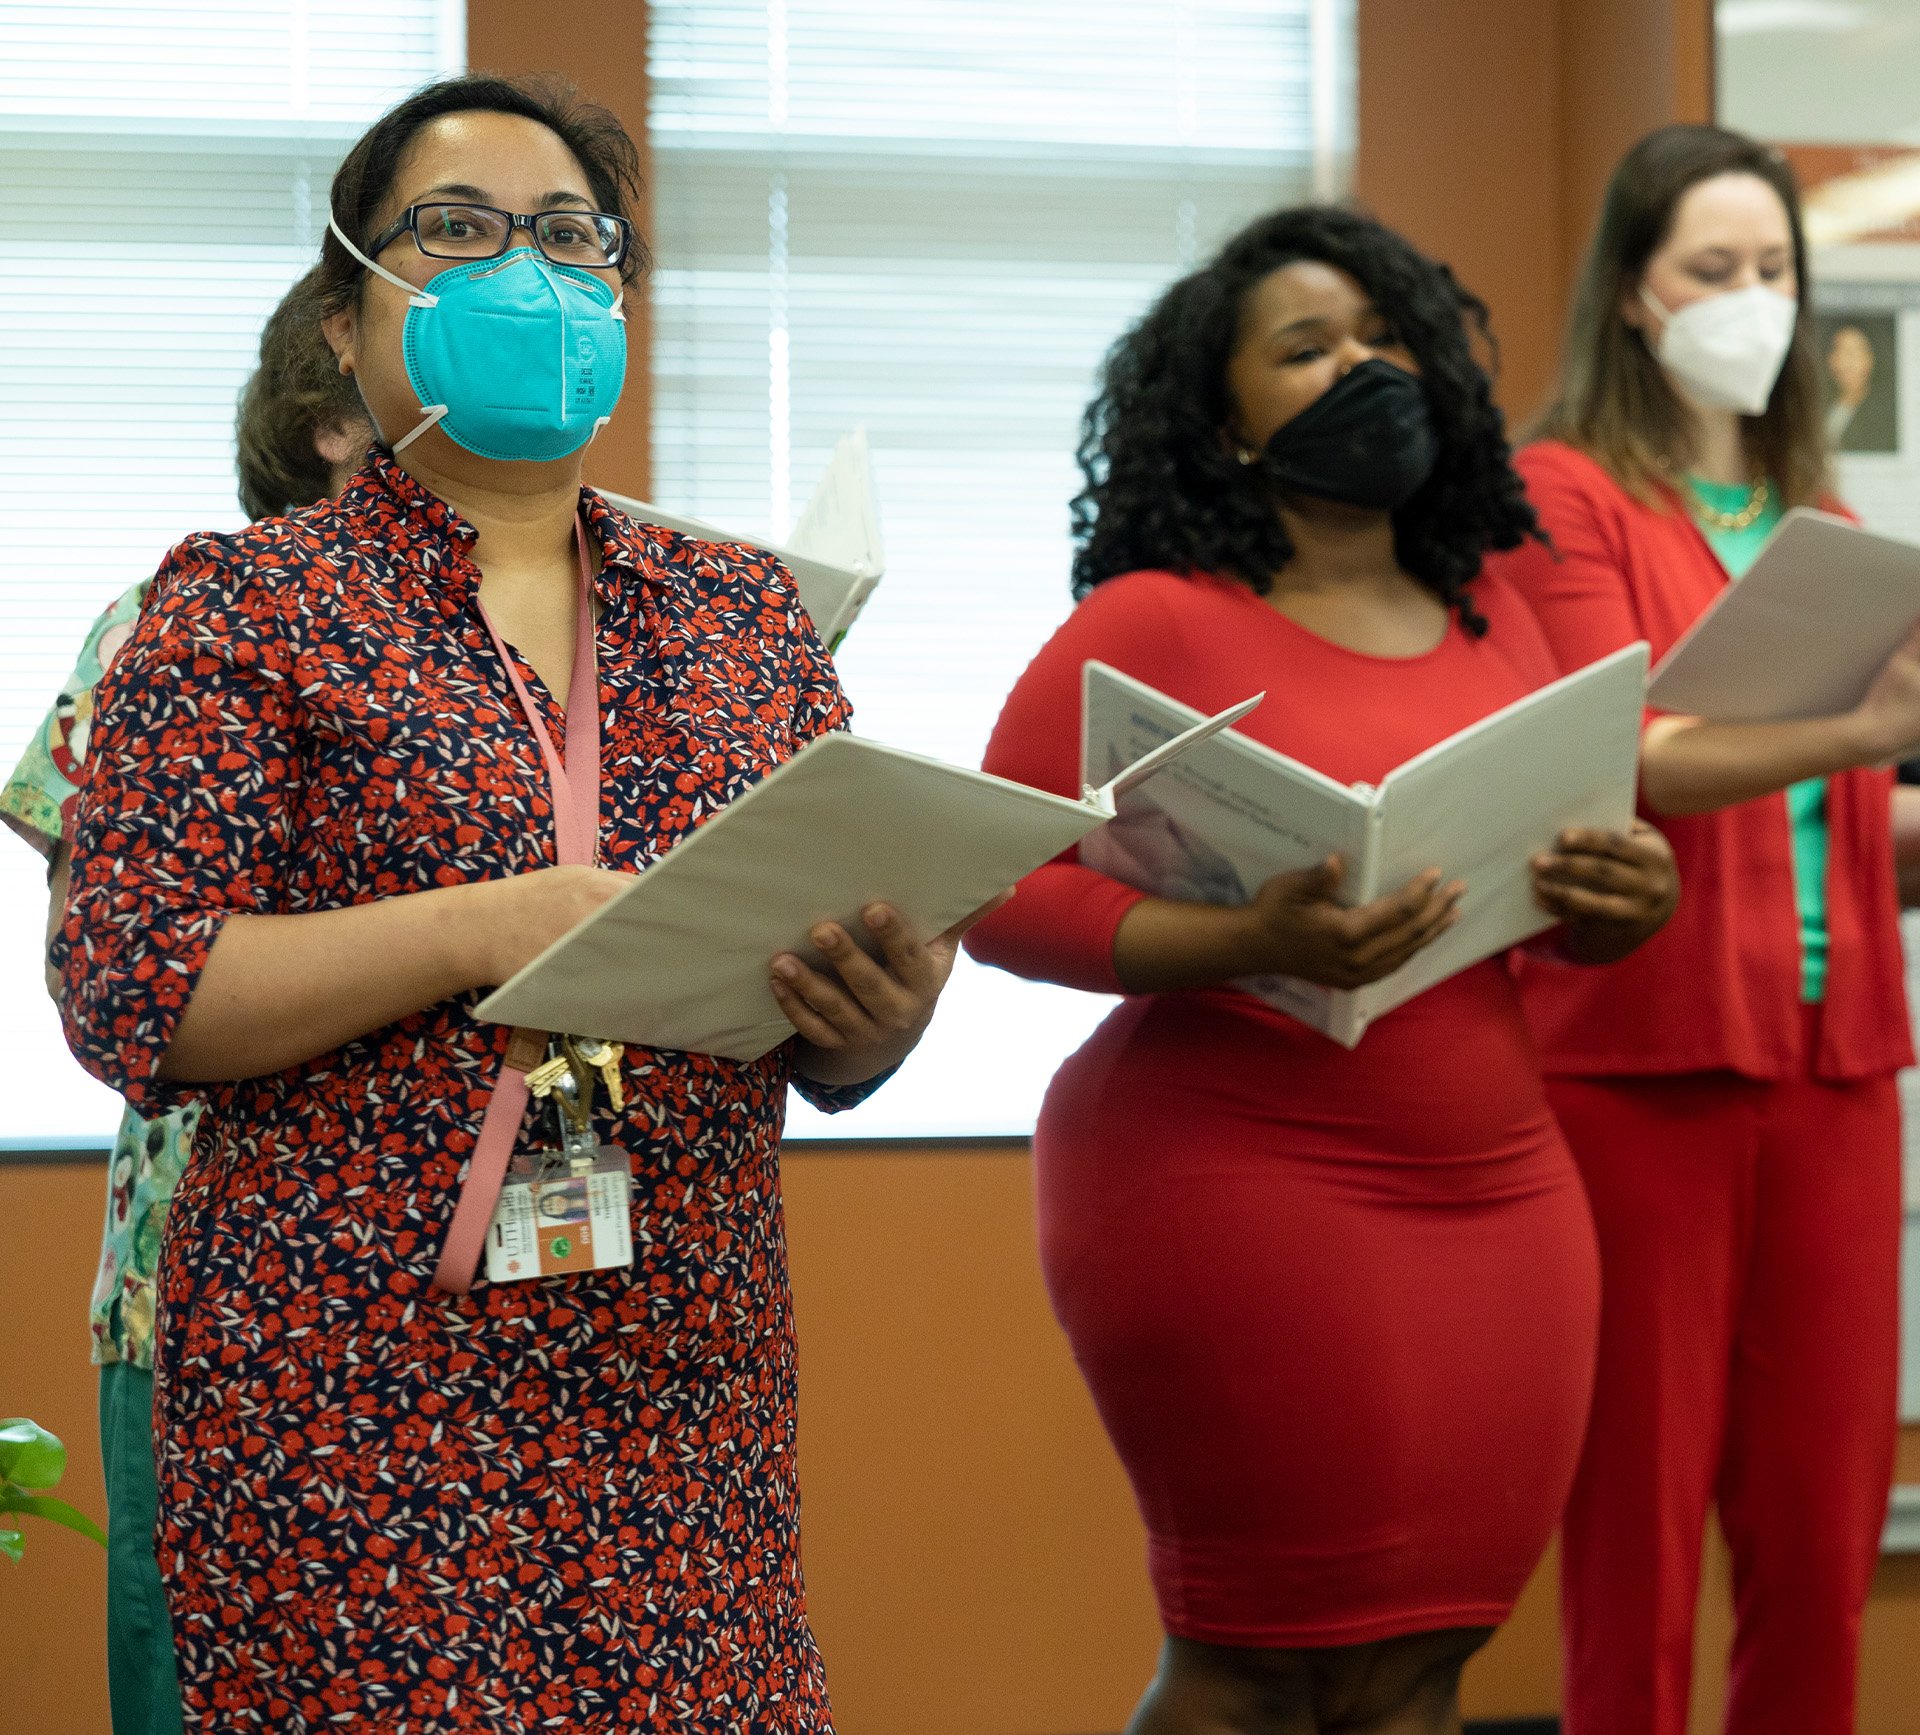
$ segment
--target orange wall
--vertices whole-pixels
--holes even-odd
[[[1356,192],[1361,202],[1453,268],[1490,305],[1503,359],[1501,399],[1510,417],[1520,423],[1541,405],[1551,380],[1569,285],[1614,162],[1636,136],[1665,121],[1712,116],[1711,9],[1706,0],[1365,0],[1358,8],[1360,65]]]
[[[95,1372],[89,1364],[87,1314],[105,1195],[105,1165],[0,1166],[0,1415],[28,1415],[60,1436],[69,1449],[69,1470],[59,1492],[104,1524],[105,1502],[98,1444]],[[0,1727],[41,1735],[102,1735],[109,1729],[104,1644],[105,1551],[76,1534],[23,1519],[26,1553],[19,1567],[0,1560]]]
[[[468,0],[468,63],[473,70],[506,73],[557,73],[572,81],[584,96],[614,111],[641,150],[644,176],[646,143],[646,11],[645,4],[592,0]],[[650,319],[645,287],[627,295],[629,358],[627,383],[612,421],[596,438],[588,454],[584,475],[591,484],[645,499],[650,487],[648,358],[650,354]],[[648,202],[637,212],[642,235],[651,233]]]

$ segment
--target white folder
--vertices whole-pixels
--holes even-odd
[[[1121,795],[1257,706],[1257,696],[1176,736],[1078,800],[943,763],[840,732],[818,738],[635,877],[632,885],[570,931],[481,1003],[479,1015],[499,1022],[743,1060],[756,1059],[795,1033],[769,988],[771,959],[785,951],[823,967],[807,936],[814,925],[828,919],[871,946],[860,912],[876,900],[891,904],[924,937],[944,930],[1112,818]]]
[[[1430,866],[1467,884],[1456,925],[1382,981],[1345,992],[1278,975],[1246,979],[1238,985],[1350,1048],[1359,1042],[1370,1022],[1446,978],[1553,925],[1534,897],[1529,860],[1569,827],[1624,829],[1633,815],[1647,647],[1637,643],[1486,717],[1391,770],[1379,785],[1344,785],[1274,749],[1233,732],[1205,742],[1150,784],[1123,791],[1115,821],[1087,838],[1079,853],[1084,864],[1162,897],[1223,904],[1245,903],[1267,878],[1343,856],[1347,871],[1341,899],[1357,906],[1394,891]],[[1090,776],[1191,725],[1197,713],[1104,664],[1087,663],[1083,762]]]
[[[813,494],[784,544],[718,527],[706,521],[666,511],[649,503],[613,493],[603,495],[610,503],[641,522],[660,525],[703,540],[739,543],[774,554],[792,573],[802,601],[823,644],[835,650],[883,576],[885,565],[868,443],[863,427],[841,439]]]
[[[1889,658],[1920,622],[1920,545],[1867,531],[1828,513],[1801,508],[1788,512],[1742,579],[1734,582],[1658,664],[1648,690],[1648,704],[1663,710],[1723,722],[1783,721],[1841,714],[1855,708]]]

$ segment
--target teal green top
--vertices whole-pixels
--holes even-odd
[[[1816,1004],[1824,999],[1828,968],[1827,888],[1829,844],[1825,779],[1815,778],[1789,786],[1785,793],[1790,821],[1795,884],[1802,950],[1801,1000]],[[1703,523],[1701,528],[1713,551],[1734,580],[1743,577],[1783,515],[1776,492],[1756,520],[1744,529],[1723,532]],[[1718,513],[1738,513],[1749,503],[1749,489],[1742,485],[1715,484],[1693,477],[1688,484],[1700,501]]]

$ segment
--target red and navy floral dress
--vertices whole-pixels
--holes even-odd
[[[478,614],[472,528],[378,452],[337,501],[173,550],[103,691],[57,961],[65,973],[69,1038],[86,1065],[146,1112],[186,1094],[207,1102],[164,1245],[157,1410],[162,1560],[192,1730],[825,1732],[831,1725],[798,1562],[794,1340],[776,1152],[789,1082],[826,1108],[860,1098],[793,1078],[788,1048],[750,1064],[679,1052],[629,1050],[627,1113],[602,1128],[635,1158],[632,1267],[444,1295],[429,1280],[508,1036],[459,997],[277,1075],[187,1091],[154,1075],[226,917],[325,909],[536,869],[553,861],[552,820],[537,745]],[[581,510],[598,548],[603,865],[637,871],[815,735],[844,724],[847,704],[785,572],[760,555],[633,523],[586,490]],[[520,670],[558,740],[564,719],[524,659]]]

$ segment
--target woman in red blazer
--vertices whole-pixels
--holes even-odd
[[[1885,1512],[1895,1426],[1899,1125],[1894,1073],[1910,1059],[1889,825],[1890,762],[1920,742],[1920,638],[1897,654],[1853,713],[1789,724],[1723,724],[1650,713],[1644,739],[1642,804],[1673,845],[1686,895],[1667,929],[1609,972],[1577,972],[1530,960],[1520,968],[1553,1104],[1587,1182],[1603,1255],[1602,1333],[1595,1407],[1566,1522],[1567,1729],[1574,1735],[1680,1735],[1686,1724],[1695,1600],[1706,1511],[1715,1500],[1734,1556],[1737,1620],[1728,1728],[1732,1735],[1844,1735],[1851,1727],[1859,1627]],[[1552,548],[1527,544],[1489,563],[1529,598],[1566,670],[1643,637],[1658,658],[1745,568],[1785,507],[1833,502],[1804,293],[1805,257],[1795,186],[1777,154],[1719,128],[1676,125],[1641,140],[1616,171],[1580,288],[1547,435],[1517,461]]]

